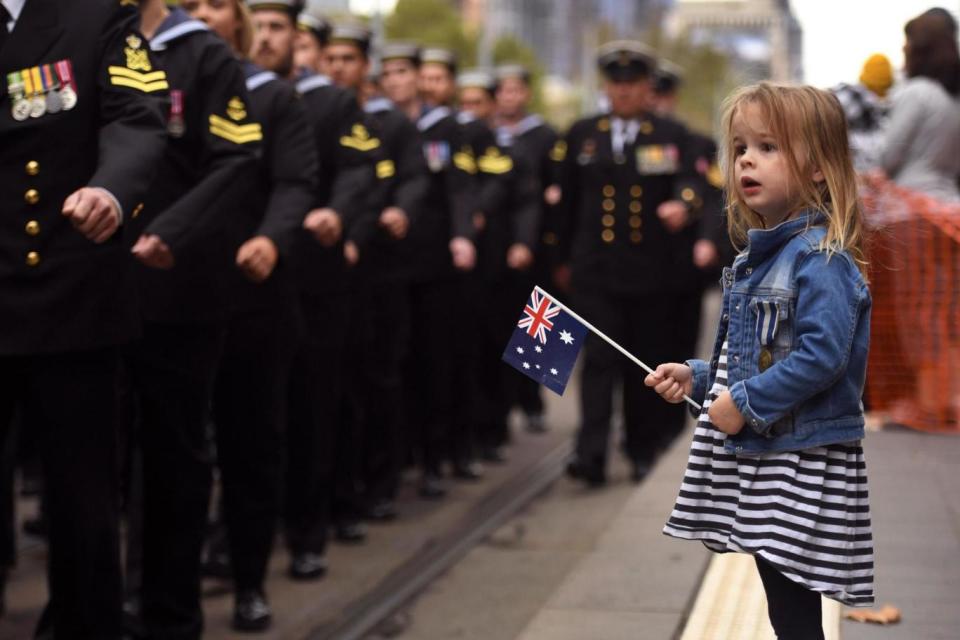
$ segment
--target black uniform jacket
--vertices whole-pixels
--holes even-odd
[[[563,192],[563,223],[560,234],[560,259],[571,264],[574,288],[626,294],[638,294],[689,290],[698,286],[698,275],[692,261],[692,246],[697,236],[701,200],[702,181],[695,169],[687,130],[679,123],[649,115],[642,118],[634,142],[625,144],[620,155],[613,152],[610,115],[600,115],[576,122],[568,132],[561,181]],[[671,199],[687,203],[691,213],[691,222],[681,231],[670,234],[657,215],[659,205]]]
[[[484,123],[462,112],[457,119],[463,127],[467,150],[475,159],[475,165],[468,168],[476,185],[476,192],[467,203],[474,213],[482,215],[483,225],[477,231],[475,240],[478,246],[478,272],[486,281],[498,281],[508,274],[506,258],[508,248],[515,243],[525,244],[532,249],[536,248],[539,212],[537,208],[537,180],[530,165],[516,160],[513,153],[498,144],[494,132]]]
[[[98,246],[78,233],[61,213],[65,198],[85,185],[105,188],[116,198],[127,220],[145,195],[164,149],[163,108],[167,82],[162,70],[147,83],[128,80],[140,72],[130,67],[151,62],[142,36],[137,33],[138,15],[135,7],[123,6],[115,0],[29,0],[0,54],[0,193],[0,354],[26,354],[95,348],[125,342],[137,335],[137,321],[126,254],[120,234]],[[45,66],[50,78],[57,62],[69,63],[76,102],[71,109],[62,109],[16,121],[8,74]]]
[[[237,225],[237,207],[255,173],[263,127],[252,118],[242,68],[226,44],[202,23],[191,19],[181,9],[173,9],[150,42],[150,49],[167,73],[171,93],[168,114],[168,150],[142,210],[131,220],[126,232],[131,246],[141,234],[157,235],[170,247],[177,264],[169,270],[151,268],[138,263],[136,269],[140,306],[145,319],[158,322],[189,323],[219,322],[225,318],[229,301],[227,282],[233,268],[235,242],[227,227]]]
[[[233,270],[232,284],[236,292],[235,309],[266,308],[286,303],[293,291],[293,280],[289,262],[297,235],[301,232],[304,217],[313,206],[317,173],[316,153],[302,100],[292,85],[278,78],[277,74],[262,69],[248,61],[243,64],[252,118],[261,124],[263,136],[261,157],[256,178],[247,188],[247,195],[240,204],[236,234],[236,246],[255,236],[264,236],[272,240],[279,252],[279,261],[270,277],[262,283],[252,283],[237,269]]]
[[[471,196],[476,197],[476,191],[472,189],[470,168],[475,166],[475,159],[464,151],[462,128],[449,108],[441,106],[426,110],[416,123],[421,135],[421,147],[430,177],[430,183],[422,212],[410,231],[409,240],[415,255],[412,267],[414,281],[427,282],[450,278],[455,275],[448,243],[454,237],[474,238],[476,232],[468,202]]]
[[[373,209],[378,213],[389,207],[398,207],[405,212],[411,225],[419,224],[430,182],[417,126],[385,99],[379,98],[367,102],[364,106],[370,131],[381,141],[381,146],[373,152],[376,158],[377,187],[373,193],[374,200]],[[383,229],[378,229],[366,254],[361,260],[364,275],[376,282],[394,282],[409,278],[413,259],[411,244],[406,239],[396,240]]]
[[[341,216],[344,230],[343,239],[355,241],[363,255],[376,230],[376,214],[370,194],[375,187],[375,159],[372,152],[380,147],[380,140],[371,135],[365,124],[364,114],[352,93],[332,85],[330,79],[322,75],[312,75],[301,79],[296,86],[301,95],[312,131],[318,162],[317,181],[312,208],[331,208]],[[308,231],[302,229],[297,235],[293,252],[293,260],[298,288],[312,293],[345,290],[348,285],[342,241],[329,248],[322,247]]]
[[[500,126],[497,131],[499,144],[508,149],[516,164],[520,165],[522,171],[536,179],[538,215],[535,242],[530,246],[536,253],[536,268],[539,273],[546,273],[542,270],[555,260],[555,255],[558,239],[558,208],[546,202],[544,192],[548,187],[559,184],[560,176],[560,163],[555,159],[562,156],[563,144],[555,130],[535,114],[530,114],[512,127]]]

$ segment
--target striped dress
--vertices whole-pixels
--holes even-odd
[[[793,582],[850,606],[869,606],[873,604],[873,549],[865,461],[859,441],[789,452],[766,453],[752,456],[736,455],[724,451],[726,435],[712,426],[707,412],[711,403],[727,388],[726,358],[727,344],[723,344],[715,382],[706,399],[696,427],[687,467],[676,504],[664,529],[666,535],[688,540],[698,540],[714,552],[744,552],[760,556]]]

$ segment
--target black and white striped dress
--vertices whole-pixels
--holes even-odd
[[[707,397],[696,426],[688,464],[676,503],[663,533],[680,539],[699,540],[713,552],[744,552],[760,556],[789,579],[849,606],[869,606],[873,604],[873,549],[865,462],[860,442],[830,445],[791,452],[768,453],[755,456],[734,455],[723,450],[726,435],[712,426],[707,412],[711,403],[727,388],[726,357],[727,343],[723,344],[716,379]]]

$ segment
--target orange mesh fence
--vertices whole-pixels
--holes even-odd
[[[873,302],[871,344],[867,378],[867,406],[884,420],[927,431],[960,433],[960,205],[947,204],[901,188],[883,180],[871,180],[863,192],[868,232],[869,272]]]

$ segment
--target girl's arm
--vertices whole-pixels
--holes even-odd
[[[692,399],[700,403],[706,398],[710,369],[709,363],[703,360],[697,359],[690,359],[684,362],[692,371],[693,375],[692,379],[693,385],[692,391],[689,395]],[[698,410],[688,403],[687,408],[695,418],[699,417]]]
[[[847,256],[835,254],[828,259],[824,251],[816,251],[803,258],[796,273],[798,292],[795,327],[797,347],[786,357],[758,375],[735,383],[729,388],[734,403],[748,425],[761,434],[766,433],[771,425],[810,398],[832,385],[844,373],[862,313],[868,312],[869,294],[857,268]]]

